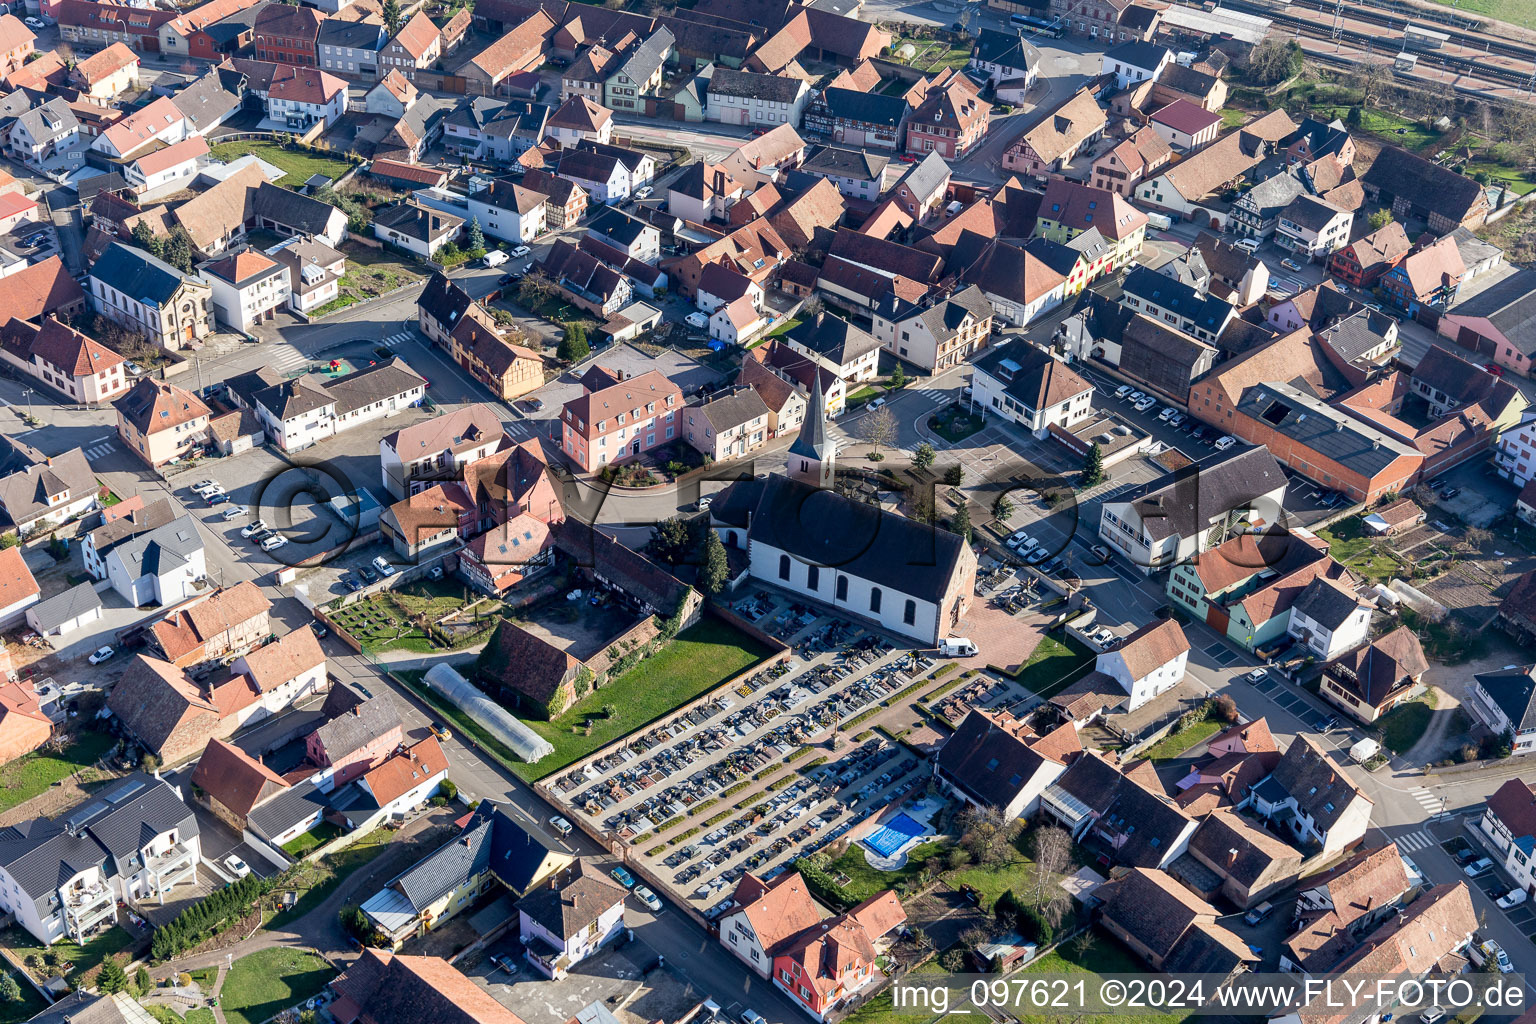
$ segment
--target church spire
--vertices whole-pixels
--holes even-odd
[[[820,366],[812,364],[814,379],[804,419],[796,439],[788,450],[788,472],[791,477],[822,488],[829,488],[832,484],[835,450],[827,439],[825,402]]]

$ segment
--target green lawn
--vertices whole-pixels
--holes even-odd
[[[791,317],[782,321],[766,333],[765,338],[784,334],[798,326],[801,322],[799,319]]]
[[[887,987],[845,1019],[847,1024],[927,1024],[938,1019],[938,1015],[925,1015],[910,1009],[895,1009],[893,998],[893,987]],[[913,985],[937,983],[939,979],[952,977],[933,959],[914,969],[908,977]]]
[[[167,1006],[155,1004],[144,1005],[145,1010],[160,1024],[216,1024],[217,1020],[211,1009],[205,1008],[192,1009],[183,1017]]]
[[[1532,5],[1528,0],[1433,0],[1437,3],[1456,8],[1459,13],[1473,15],[1480,15],[1501,20],[1511,24],[1527,28],[1536,28],[1536,5]],[[1497,26],[1485,26],[1483,30],[1497,32]]]
[[[1047,634],[1041,640],[1029,660],[1013,677],[1043,699],[1048,699],[1065,688],[1094,663],[1094,655],[1076,640],[1066,636],[1064,643]]]
[[[276,142],[267,140],[243,140],[217,144],[210,147],[213,160],[227,161],[251,154],[285,171],[285,177],[277,181],[279,185],[300,186],[317,172],[337,181],[355,165],[340,156],[332,156],[300,150],[282,148]]]
[[[0,933],[0,943],[26,963],[26,957],[52,951],[66,958],[72,966],[68,976],[77,977],[94,968],[109,956],[127,949],[133,942],[133,936],[122,927],[113,927],[91,939],[83,947],[65,939],[47,948],[19,927],[11,927]]]
[[[1215,721],[1205,720],[1170,734],[1137,756],[1147,757],[1155,762],[1176,759],[1198,744],[1214,736],[1221,728],[1221,724]]]
[[[827,873],[835,877],[845,874],[850,880],[840,886],[852,906],[918,875],[923,871],[926,860],[932,857],[942,857],[950,846],[945,840],[936,840],[916,846],[908,852],[908,862],[898,871],[880,871],[871,867],[866,860],[864,847],[851,843],[847,850],[827,867]]]
[[[16,980],[21,990],[21,998],[18,1002],[0,1003],[0,1024],[15,1024],[32,1019],[47,1007],[47,1003],[25,979],[17,976]]]
[[[319,993],[337,972],[326,962],[315,954],[283,947],[276,947],[253,953],[234,962],[225,979],[219,1000],[224,1015],[231,1024],[260,1024],[281,1011],[302,1002]]]
[[[1092,940],[1085,949],[1078,951],[1073,941],[1023,967],[1024,974],[1064,975],[1079,974],[1144,974],[1147,970],[1139,960],[1108,936],[1094,931]],[[1175,1014],[1117,1012],[1107,1015],[1089,1014],[1085,1019],[1102,1018],[1120,1024],[1177,1024],[1185,1017]],[[1023,1024],[1053,1024],[1079,1015],[1069,1014],[1058,1016],[1042,1015],[1018,1017]]]
[[[77,734],[75,739],[61,754],[51,755],[33,752],[0,767],[0,810],[7,810],[43,793],[55,784],[81,769],[95,764],[117,741],[107,733],[83,731]]]
[[[385,851],[390,843],[399,833],[390,829],[379,828],[341,850],[323,857],[312,867],[314,883],[300,894],[293,908],[273,914],[266,922],[266,928],[276,929],[305,915],[325,901],[344,879],[354,872],[360,870]]]
[[[929,418],[928,428],[952,443],[961,441],[980,430],[985,424],[984,416],[980,413],[971,414],[956,406],[951,407]]]
[[[1338,522],[1327,528],[1316,531],[1318,536],[1330,544],[1330,555],[1360,575],[1372,580],[1380,580],[1396,574],[1401,569],[1401,562],[1391,554],[1388,544],[1365,537],[1359,516],[1353,516]]]
[[[301,859],[311,851],[342,834],[342,830],[332,823],[322,821],[309,831],[282,845],[283,852],[296,859]]]
[[[587,696],[559,718],[548,722],[529,719],[527,724],[556,747],[554,753],[533,764],[518,764],[515,770],[528,781],[548,775],[654,720],[765,658],[770,651],[719,619],[707,617],[681,633],[663,650]],[[601,706],[610,703],[619,709],[612,719],[602,716]],[[593,719],[591,734],[586,736],[584,727],[589,718]]]
[[[1427,701],[1420,699],[1399,706],[1384,716],[1376,723],[1381,731],[1383,746],[1395,753],[1402,754],[1409,750],[1423,735],[1432,716],[1433,709]]]
[[[1248,112],[1239,108],[1226,107],[1219,110],[1223,120],[1222,131],[1225,132],[1247,123],[1251,116]]]

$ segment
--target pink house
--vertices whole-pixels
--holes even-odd
[[[306,755],[313,766],[326,772],[317,784],[323,792],[329,792],[354,780],[379,764],[402,744],[404,736],[402,724],[397,714],[385,701],[375,698],[358,703],[336,715],[306,737]],[[338,687],[332,692],[341,693],[345,687]]]
[[[656,369],[631,377],[621,377],[599,366],[587,371],[582,378],[583,395],[565,404],[562,413],[561,447],[564,453],[589,473],[609,465],[682,439],[680,414],[685,402],[680,387]]]

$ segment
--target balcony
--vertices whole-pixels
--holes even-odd
[[[63,906],[67,929],[77,942],[82,941],[86,933],[103,921],[116,920],[116,900],[110,887],[99,882],[90,886],[67,891],[64,895]]]
[[[146,858],[145,867],[163,901],[164,893],[178,884],[195,879],[197,859],[188,847],[178,842],[160,855]]]

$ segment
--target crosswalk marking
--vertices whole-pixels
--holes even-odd
[[[280,371],[289,369],[299,365],[308,363],[310,359],[290,346],[283,346],[274,350],[272,354],[272,365]]]
[[[1430,815],[1439,815],[1445,811],[1445,801],[1424,787],[1415,787],[1408,792]]]
[[[1393,843],[1404,853],[1410,853],[1428,848],[1435,845],[1435,840],[1426,831],[1420,830],[1396,838]]]
[[[410,332],[401,332],[383,339],[382,344],[386,347],[393,348],[406,341],[410,340],[412,336]]]
[[[947,393],[946,389],[940,388],[926,388],[924,389],[919,389],[915,392],[926,397],[938,399],[944,397]]]
[[[517,438],[521,438],[529,436],[530,432],[521,422],[514,422],[508,429],[513,436]]]
[[[86,449],[84,453],[88,459],[99,459],[115,450],[115,444],[109,442]]]

